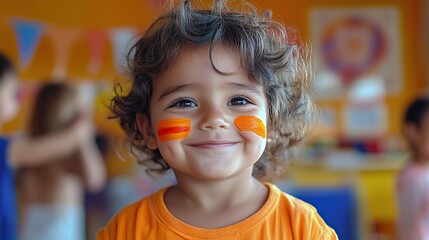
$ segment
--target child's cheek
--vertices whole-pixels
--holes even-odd
[[[240,131],[240,132],[246,136],[250,136],[259,138],[259,140],[267,138],[266,137],[266,129],[265,125],[262,120],[254,116],[240,116],[233,120],[235,125]]]
[[[163,142],[175,140],[180,140],[184,139],[189,136],[191,129],[191,123],[190,119],[180,118],[170,118],[172,119],[167,119],[159,121],[157,127],[157,133],[159,141],[159,142]]]

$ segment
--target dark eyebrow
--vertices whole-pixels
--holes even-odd
[[[177,92],[184,91],[184,90],[189,88],[193,88],[192,84],[182,84],[184,85],[171,86],[165,89],[163,93],[160,96],[158,100],[160,100],[165,97],[169,95],[170,94]]]
[[[226,83],[227,87],[230,87],[235,89],[244,90],[250,91],[260,96],[262,96],[261,92],[256,88],[254,86],[250,86],[245,84],[237,83]]]

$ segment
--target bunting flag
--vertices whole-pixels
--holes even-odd
[[[113,45],[114,56],[115,62],[115,66],[120,69],[126,65],[126,57],[134,42],[134,37],[135,37],[137,33],[136,29],[132,28],[118,28],[111,30],[110,35]]]
[[[86,35],[86,39],[88,43],[89,47],[89,57],[88,72],[91,74],[95,74],[99,72],[101,67],[101,65],[104,55],[104,53],[107,41],[107,32],[103,30],[89,30]]]
[[[81,34],[81,32],[79,29],[67,28],[59,28],[52,26],[47,26],[46,33],[51,37],[53,45],[54,51],[54,56],[55,66],[51,76],[54,78],[61,79],[65,79],[67,75],[67,68],[69,56],[74,42],[76,41]]]
[[[8,20],[12,25],[17,39],[17,44],[19,48],[20,67],[26,68],[31,63],[34,54],[41,39],[42,35],[46,35],[52,40],[55,66],[52,73],[52,78],[60,80],[66,78],[68,72],[67,67],[72,48],[76,40],[84,34],[89,48],[88,74],[94,74],[99,73],[105,54],[107,43],[110,40],[112,44],[114,61],[115,67],[120,69],[126,65],[126,56],[135,42],[135,38],[140,29],[132,27],[116,28],[110,29],[86,30],[74,28],[63,28],[47,24],[32,21],[17,19]],[[159,1],[160,4],[164,1]]]
[[[32,21],[22,20],[16,19],[12,19],[12,25],[14,29],[16,35],[19,51],[19,62],[21,67],[26,68],[30,63],[34,55],[36,49],[39,43],[44,30],[44,26],[39,23]]]

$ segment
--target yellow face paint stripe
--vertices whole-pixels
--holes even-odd
[[[168,119],[162,120],[158,122],[157,131],[158,137],[160,142],[175,140],[180,140],[185,138],[189,135],[191,128],[191,122],[189,119],[181,118],[170,118],[172,119]]]
[[[263,138],[266,138],[266,128],[262,120],[254,116],[240,116],[234,119],[234,123],[237,128],[242,131],[249,131],[253,132]]]

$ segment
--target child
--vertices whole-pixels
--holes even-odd
[[[117,95],[112,102],[112,110],[132,142],[132,150],[137,155],[141,151],[140,160],[152,172],[163,172],[171,168],[176,176],[177,184],[162,190],[123,209],[97,235],[98,239],[321,239],[337,239],[335,232],[325,224],[314,207],[280,191],[275,185],[258,181],[255,177],[271,177],[285,165],[285,149],[302,141],[312,105],[308,89],[312,74],[305,50],[289,43],[282,25],[270,20],[270,14],[259,15],[253,8],[246,4],[246,10],[238,12],[229,11],[224,1],[217,1],[210,10],[193,10],[189,1],[183,1],[174,9],[157,19],[130,51],[129,64],[133,78],[131,90],[127,95]]]
[[[81,141],[88,138],[91,128],[90,122],[84,118],[78,118],[72,125],[65,129],[52,134],[42,136],[38,138],[9,138],[2,136],[0,138],[0,235],[2,240],[17,240],[17,214],[15,194],[14,176],[14,168],[25,166],[37,166],[71,153],[77,148]],[[16,72],[11,62],[2,54],[0,54],[0,130],[1,125],[11,120],[16,116],[20,105],[18,97],[18,82]]]
[[[92,138],[87,138],[80,142],[74,153],[63,156],[55,161],[40,166],[20,168],[17,172],[19,194],[22,200],[23,210],[21,240],[50,240],[59,239],[80,240],[85,239],[85,225],[84,196],[85,188],[92,192],[98,192],[103,186],[106,178],[105,167],[100,153],[95,142],[95,133]],[[81,101],[77,89],[65,83],[48,83],[42,87],[36,97],[32,114],[30,115],[29,136],[33,138],[62,130],[71,125],[78,116],[91,119],[88,107],[91,104]]]
[[[415,100],[409,107],[405,115],[404,128],[405,136],[410,145],[412,153],[411,158],[412,159],[400,173],[397,180],[398,205],[399,209],[398,224],[398,240],[423,240],[429,239],[429,98],[422,97]]]

